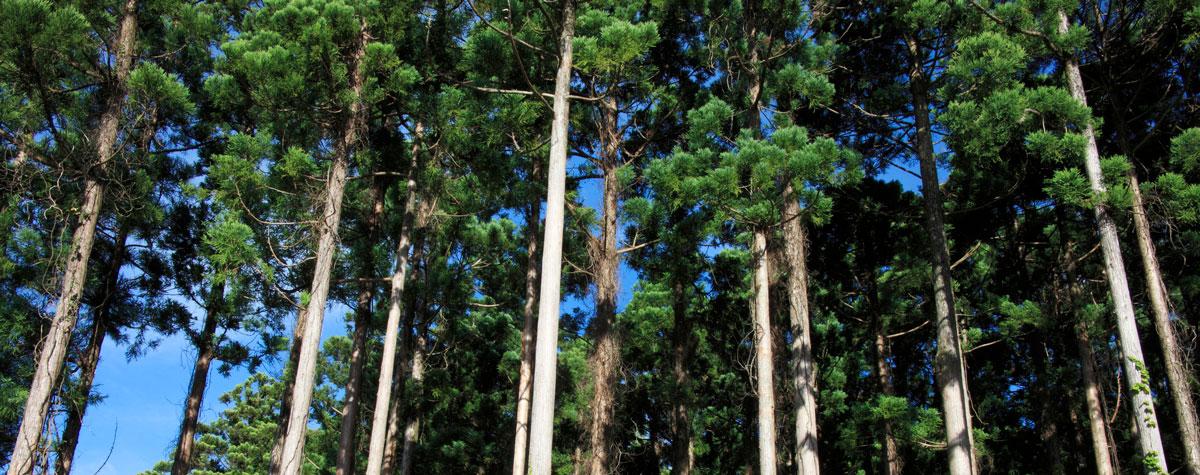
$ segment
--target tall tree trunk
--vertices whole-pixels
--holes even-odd
[[[888,397],[895,396],[895,378],[891,362],[890,341],[887,335],[881,311],[883,307],[880,297],[879,284],[876,274],[872,272],[870,279],[873,307],[872,329],[874,334],[874,342],[876,361],[876,374],[880,387],[881,394]],[[881,436],[883,440],[884,456],[881,473],[885,475],[898,475],[902,473],[904,461],[900,453],[894,426],[890,420],[885,420],[880,424]]]
[[[194,343],[197,347],[198,352],[194,367],[178,441],[171,470],[171,475],[184,475],[191,471],[191,461],[195,447],[195,438],[200,410],[207,384],[208,375],[211,363],[215,357],[217,348],[215,338],[218,321],[224,305],[224,283],[218,283],[213,286],[207,299],[205,322],[200,334],[196,336]]]
[[[793,362],[793,397],[796,415],[796,456],[797,473],[804,475],[815,475],[819,473],[816,414],[815,373],[811,344],[809,303],[807,285],[808,278],[805,252],[806,240],[798,198],[789,181],[784,191],[785,208],[783,218],[785,249],[789,269],[788,282],[789,311],[792,337],[791,346]]]
[[[1144,206],[1136,171],[1131,167],[1128,173],[1129,188],[1132,192],[1134,224],[1146,282],[1154,317],[1155,326],[1166,364],[1168,383],[1179,423],[1188,471],[1194,475],[1200,475],[1200,422],[1197,418],[1187,371],[1181,349],[1176,337],[1169,310],[1170,303],[1150,232],[1150,226]]]
[[[299,308],[297,318],[293,333],[289,355],[282,377],[284,381],[284,388],[281,396],[279,413],[276,420],[277,424],[270,459],[269,472],[277,471],[277,464],[281,460],[284,449],[285,435],[287,431],[291,410],[297,370],[307,319],[307,308]]]
[[[105,106],[96,131],[95,158],[83,184],[83,193],[78,223],[72,235],[71,246],[64,269],[60,295],[50,327],[39,350],[38,361],[9,463],[8,475],[26,475],[32,473],[49,409],[51,397],[59,378],[77,317],[98,221],[105,192],[103,177],[114,154],[121,114],[127,95],[127,82],[132,67],[137,27],[137,0],[126,0],[123,5],[121,20],[112,54],[115,62],[111,82],[106,85]]]
[[[413,407],[404,431],[403,452],[401,458],[400,471],[401,475],[412,475],[416,443],[419,436],[419,432],[422,419],[422,411],[419,403]],[[413,353],[410,378],[414,393],[418,394],[423,391],[422,383],[424,374],[424,357],[427,350],[429,321],[426,321],[417,332]],[[420,400],[420,396],[412,399]]]
[[[692,358],[692,323],[687,314],[687,296],[683,279],[678,274],[682,269],[677,267],[673,275],[672,308],[674,328],[671,335],[672,349],[672,377],[674,384],[674,395],[671,400],[672,462],[672,475],[691,475],[694,467],[694,452],[692,440],[692,427],[690,411],[691,397],[691,383],[687,367]]]
[[[1114,475],[1114,467],[1111,459],[1108,435],[1108,424],[1104,416],[1099,386],[1096,375],[1095,356],[1089,334],[1088,323],[1081,315],[1077,315],[1073,333],[1077,349],[1088,416],[1094,463],[1098,475]],[[1067,301],[1075,314],[1082,301],[1083,293],[1077,280],[1076,269],[1078,263],[1068,245],[1068,249],[1064,257],[1067,261],[1065,274],[1067,282],[1067,293],[1065,297],[1059,296],[1059,301]],[[1056,293],[1062,292],[1056,289]]]
[[[101,300],[94,308],[88,346],[79,362],[80,374],[77,386],[82,400],[67,402],[67,419],[57,452],[55,463],[55,474],[65,475],[70,473],[74,454],[88,403],[104,340],[112,319],[112,310],[117,302],[120,269],[124,264],[128,234],[128,227],[122,224],[113,242],[114,246],[105,273]]]
[[[361,274],[365,280],[360,284],[355,315],[355,326],[352,343],[349,378],[346,386],[342,421],[340,427],[340,436],[337,456],[336,475],[349,475],[355,472],[355,455],[359,421],[358,416],[361,396],[363,369],[365,364],[367,351],[366,346],[373,314],[371,305],[374,297],[375,284],[369,280],[375,276],[376,269],[372,253],[368,250],[363,259]],[[382,223],[385,191],[381,183],[375,181],[370,191],[372,207],[365,226],[364,235],[369,243],[379,242],[379,229]]]
[[[272,475],[299,475],[304,461],[303,450],[311,401],[325,308],[327,301],[333,263],[337,249],[337,239],[343,196],[351,153],[364,122],[365,108],[361,98],[364,81],[363,59],[368,37],[365,21],[360,20],[359,34],[351,59],[350,89],[354,99],[348,109],[335,146],[325,189],[325,199],[318,231],[318,244],[314,274],[303,337],[300,342],[300,350],[284,442],[280,459],[272,461]]]
[[[755,324],[755,355],[757,402],[759,473],[763,475],[774,475],[776,471],[776,427],[775,423],[774,364],[769,298],[769,260],[767,254],[767,241],[765,232],[755,229],[753,251],[755,266],[754,284],[755,288],[754,318]]]
[[[1104,204],[1097,204],[1094,208],[1111,295],[1117,319],[1118,332],[1123,356],[1123,372],[1131,391],[1140,448],[1151,472],[1158,471],[1168,473],[1165,454],[1158,427],[1156,414],[1137,327],[1115,223]],[[1107,191],[1102,179],[1099,154],[1095,139],[1093,126],[1089,120],[1082,132],[1086,140],[1085,155],[1085,167],[1093,193],[1100,196]],[[1083,105],[1088,106],[1077,57],[1072,55],[1065,59],[1066,82],[1072,96]],[[1059,10],[1058,34],[1066,34],[1069,27],[1069,21],[1065,12]]]
[[[411,153],[409,169],[406,175],[406,192],[405,209],[397,245],[395,266],[391,279],[391,294],[389,311],[384,336],[384,345],[372,427],[366,473],[370,475],[380,475],[383,463],[385,444],[387,438],[389,411],[394,383],[393,379],[396,354],[396,346],[404,302],[413,224],[415,219],[418,193],[416,179],[420,162],[419,157],[423,132],[423,125],[418,122],[414,128],[415,135]]]
[[[521,359],[516,410],[516,432],[514,442],[514,451],[512,475],[525,475],[527,471],[526,461],[528,450],[529,419],[532,385],[535,320],[535,314],[537,302],[537,289],[539,274],[537,252],[538,217],[539,204],[532,204],[527,207],[525,218],[527,233],[527,253],[525,291],[525,301],[522,313],[523,321],[521,340]],[[533,166],[533,175],[537,176],[538,166]]]
[[[924,58],[922,50],[915,39],[906,38],[912,64],[909,75],[916,129],[916,136],[926,222],[925,227],[930,246],[934,304],[937,326],[937,351],[935,368],[943,409],[947,438],[949,470],[952,475],[973,475],[978,473],[974,452],[972,426],[969,410],[969,399],[958,323],[955,311],[952,278],[943,220],[943,203],[940,191],[929,116],[928,88],[929,82],[922,64]]]
[[[559,66],[556,74],[548,174],[547,198],[539,305],[537,337],[535,353],[534,388],[531,411],[529,464],[534,475],[549,475],[552,470],[553,427],[558,334],[564,214],[566,162],[568,150],[569,100],[575,15],[573,0],[565,0],[563,4],[562,29],[559,44]]]
[[[381,469],[381,473],[394,474],[402,463],[403,437],[402,427],[406,421],[406,396],[407,377],[402,375],[393,379],[395,387],[388,415],[387,426]],[[410,262],[413,271],[409,274],[408,279],[413,282],[417,282],[424,278],[426,229],[434,204],[431,200],[418,199],[413,233],[415,235]],[[420,331],[419,324],[416,320],[417,295],[409,290],[405,295],[404,311],[399,352],[394,368],[401,370],[409,366],[411,362],[415,345],[415,333]]]
[[[603,475],[618,464],[613,451],[614,443],[612,439],[618,368],[620,364],[620,336],[616,324],[617,275],[619,260],[616,240],[620,182],[616,174],[620,164],[618,114],[615,100],[611,95],[601,102],[602,111],[600,124],[602,148],[601,165],[603,176],[601,236],[591,243],[595,289],[595,316],[591,322],[590,333],[596,345],[588,361],[592,374],[594,389],[589,406],[590,412],[589,456],[585,464],[585,473],[592,475]]]

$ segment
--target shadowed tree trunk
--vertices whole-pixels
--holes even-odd
[[[126,225],[122,225],[113,242],[114,247],[105,272],[101,301],[94,307],[88,345],[79,361],[80,373],[77,385],[82,399],[67,402],[67,419],[58,449],[55,464],[55,474],[65,475],[70,473],[74,454],[79,439],[79,435],[88,404],[88,400],[100,358],[102,346],[111,322],[113,308],[116,304],[118,290],[120,269],[124,264],[128,231]]]
[[[365,364],[367,350],[366,345],[373,314],[371,306],[374,297],[375,283],[369,280],[360,283],[355,314],[355,327],[353,335],[349,377],[346,387],[337,458],[336,475],[351,475],[355,469],[355,452],[359,421],[358,417],[361,395],[363,368]],[[385,190],[377,180],[369,191],[372,207],[365,226],[364,235],[371,244],[379,241],[379,229],[382,221]],[[373,279],[376,271],[372,253],[368,250],[363,259],[361,275],[364,279]]]
[[[403,450],[401,458],[400,471],[401,475],[412,475],[416,444],[419,434],[422,418],[421,404],[417,403],[412,410],[405,428],[403,437]],[[428,327],[430,322],[426,321],[417,332],[414,344],[410,378],[414,394],[419,394],[423,389],[422,384],[425,366],[424,359],[428,342]],[[412,399],[421,400],[420,396]]]
[[[206,303],[204,326],[194,342],[198,351],[188,395],[185,405],[185,410],[171,470],[172,475],[185,475],[191,470],[191,461],[195,448],[195,438],[201,406],[206,387],[210,366],[216,354],[217,346],[215,339],[219,315],[224,302],[224,283],[214,284]]]
[[[949,470],[952,475],[976,475],[978,471],[975,460],[971,419],[969,412],[969,400],[960,340],[960,332],[955,309],[950,263],[945,235],[943,202],[940,191],[933,145],[928,94],[929,82],[923,66],[923,52],[915,39],[906,38],[912,65],[909,73],[924,206],[933,282],[933,296],[935,316],[937,324],[937,351],[935,367],[947,435]]]
[[[527,470],[526,462],[528,449],[529,417],[532,388],[533,355],[534,349],[535,314],[537,303],[537,290],[539,274],[537,253],[538,217],[539,205],[533,203],[527,207],[525,218],[527,229],[527,253],[525,291],[525,302],[522,312],[521,359],[516,410],[516,431],[514,445],[514,454],[512,475],[525,475]],[[535,163],[532,174],[535,177],[538,173],[538,168]]]
[[[798,475],[815,475],[819,473],[816,414],[815,371],[811,345],[809,304],[807,284],[808,277],[805,252],[806,240],[797,196],[790,182],[785,185],[783,222],[785,249],[788,266],[788,285],[789,311],[792,337],[791,346],[793,362],[793,397],[796,422],[796,452],[795,459]]]
[[[117,36],[112,44],[114,67],[107,89],[104,109],[95,132],[95,155],[84,181],[78,221],[73,232],[54,316],[45,338],[38,351],[37,363],[8,468],[9,475],[29,475],[34,469],[42,433],[44,429],[54,386],[59,379],[77,317],[105,191],[102,176],[108,168],[115,150],[121,113],[126,101],[128,80],[132,67],[137,29],[137,0],[126,0],[123,5]]]

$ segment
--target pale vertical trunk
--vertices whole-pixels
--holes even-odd
[[[389,404],[391,402],[396,353],[396,346],[403,309],[405,286],[407,279],[411,235],[416,212],[417,188],[416,178],[419,166],[420,143],[424,128],[419,122],[415,127],[415,137],[411,153],[409,169],[407,173],[405,212],[397,244],[395,268],[391,278],[391,296],[387,322],[385,328],[380,376],[377,391],[366,472],[369,475],[379,475],[382,469],[385,445],[388,430]]]
[[[406,425],[404,433],[403,452],[401,458],[400,471],[401,475],[411,475],[413,471],[413,466],[416,445],[422,420],[422,414],[419,403],[412,412]],[[415,394],[423,391],[422,383],[425,369],[424,358],[426,352],[428,325],[424,325],[418,332],[414,346],[410,378]]]
[[[1094,461],[1099,475],[1113,475],[1114,471],[1110,455],[1107,431],[1107,425],[1101,405],[1099,388],[1096,377],[1095,358],[1085,322],[1080,321],[1076,326],[1076,341],[1081,364],[1081,372],[1084,388],[1088,414]]]
[[[526,459],[528,450],[528,430],[532,385],[535,320],[535,314],[537,302],[538,269],[537,246],[538,205],[529,205],[525,217],[528,234],[525,291],[525,301],[522,313],[523,323],[521,338],[521,362],[519,378],[516,411],[516,429],[512,475],[525,475],[527,471]],[[538,167],[533,167],[535,177]]]
[[[1166,364],[1168,382],[1183,441],[1186,463],[1191,474],[1200,475],[1200,423],[1197,419],[1188,374],[1170,315],[1170,304],[1150,232],[1150,227],[1141,195],[1136,172],[1131,168],[1127,175],[1133,198],[1133,214],[1138,246],[1142,259],[1143,269],[1160,344]]]
[[[109,327],[112,309],[116,305],[120,270],[124,263],[128,233],[127,227],[122,224],[118,234],[113,241],[114,245],[104,277],[104,285],[100,301],[93,310],[93,321],[89,337],[89,343],[79,362],[80,374],[77,386],[83,399],[74,403],[68,402],[66,423],[57,452],[55,463],[55,473],[63,475],[70,473],[74,454],[88,405],[87,397],[90,393],[100,358],[102,346]]]
[[[277,423],[268,471],[276,472],[284,450],[284,443],[290,416],[295,385],[296,375],[307,319],[307,308],[299,308],[290,348],[288,361],[283,372],[284,387],[280,402],[280,410],[277,416]]]
[[[1154,404],[1150,392],[1149,376],[1145,370],[1144,359],[1137,328],[1115,224],[1105,204],[1097,204],[1094,208],[1111,295],[1117,319],[1117,329],[1123,355],[1122,364],[1126,381],[1130,387],[1140,448],[1143,456],[1157,461],[1157,467],[1148,467],[1151,472],[1158,471],[1169,474],[1165,454],[1159,431]],[[1085,167],[1093,193],[1101,195],[1107,191],[1102,179],[1099,154],[1095,139],[1093,126],[1089,120],[1083,131],[1086,142],[1085,153]],[[1072,96],[1083,105],[1087,105],[1086,95],[1079,69],[1078,59],[1072,55],[1065,59],[1066,82]],[[1058,28],[1059,34],[1067,34],[1069,23],[1066,13],[1060,10],[1058,14],[1059,23]]]
[[[189,393],[185,403],[185,409],[171,471],[171,475],[185,475],[191,471],[191,461],[195,447],[195,436],[198,426],[198,420],[207,382],[210,366],[215,357],[217,348],[215,338],[219,314],[224,304],[224,283],[218,283],[213,286],[207,299],[205,323],[195,342],[198,352],[189,389]]]
[[[548,174],[547,198],[538,318],[533,395],[531,411],[529,464],[534,475],[550,475],[552,468],[553,429],[558,335],[564,215],[566,165],[568,150],[569,100],[575,15],[573,0],[565,0],[563,4],[562,30],[560,37],[560,63],[556,74]]]
[[[391,474],[397,471],[402,461],[403,435],[402,426],[406,420],[405,412],[407,377],[402,375],[393,379],[394,388],[389,409],[381,469],[381,473]],[[426,227],[434,205],[432,201],[420,198],[416,204],[413,231],[414,235],[410,263],[412,269],[407,278],[410,282],[419,282],[424,276]],[[401,330],[400,345],[394,369],[401,370],[409,366],[415,345],[414,334],[422,331],[416,319],[417,295],[409,290],[405,295],[403,325]]]
[[[341,136],[337,138],[328,175],[318,231],[318,243],[314,273],[304,331],[301,341],[290,410],[280,458],[272,461],[272,475],[299,475],[305,460],[303,451],[311,402],[317,359],[320,347],[323,318],[328,296],[332,269],[337,250],[337,238],[344,190],[347,178],[350,155],[364,121],[364,106],[360,100],[364,81],[363,61],[368,35],[365,23],[360,20],[359,35],[349,65],[352,72],[349,86],[354,97],[341,127]]]
[[[969,410],[969,401],[958,322],[955,310],[950,264],[943,221],[943,204],[939,186],[929,115],[928,92],[929,83],[922,65],[923,52],[914,39],[907,39],[911,62],[910,79],[923,198],[926,217],[925,226],[930,245],[934,308],[937,322],[937,349],[935,366],[947,435],[949,470],[952,475],[973,475],[978,473],[974,452],[972,426]]]
[[[585,473],[592,475],[603,475],[618,464],[613,453],[612,428],[616,402],[617,369],[620,364],[620,345],[619,330],[615,328],[616,312],[617,275],[619,256],[616,246],[617,220],[620,183],[616,175],[620,162],[617,106],[614,97],[610,96],[601,103],[602,111],[600,123],[602,148],[601,167],[603,173],[602,220],[599,240],[591,242],[595,291],[595,317],[591,322],[590,333],[596,344],[589,361],[594,389],[589,406],[590,418],[589,456],[585,463]]]
[[[795,462],[800,475],[815,475],[819,473],[816,414],[815,371],[811,345],[809,303],[807,285],[808,280],[805,253],[806,239],[798,199],[791,183],[787,183],[783,194],[785,202],[783,220],[785,251],[789,269],[787,282],[792,340],[791,347],[793,362],[793,397],[796,422],[796,449]]]
[[[767,242],[765,232],[754,230],[753,252],[755,268],[753,283],[754,287],[755,355],[757,402],[758,444],[758,473],[765,475],[774,475],[776,471],[776,450],[775,399],[774,390],[772,336],[769,299],[769,260],[767,256]]]
[[[95,173],[103,174],[108,167],[115,150],[121,112],[126,101],[127,81],[132,68],[137,27],[137,0],[125,0],[115,43],[116,51],[110,51],[115,61],[112,77],[105,100],[105,107],[96,132],[95,160],[91,164],[95,172],[88,173],[83,184],[83,194],[78,223],[72,235],[71,246],[64,269],[60,295],[50,327],[38,353],[38,361],[9,463],[8,474],[13,475],[28,475],[34,470],[51,398],[60,375],[77,317],[98,221],[105,191],[102,181]]]
[[[372,301],[374,297],[375,284],[369,280],[360,283],[355,316],[355,327],[353,335],[350,363],[350,375],[346,386],[336,467],[336,475],[349,475],[355,472],[355,457],[358,428],[358,417],[361,395],[364,365],[366,360],[366,347],[372,315]],[[369,191],[372,207],[365,226],[364,235],[370,244],[378,241],[380,224],[382,220],[385,190],[377,181]],[[361,276],[365,279],[374,278],[376,270],[372,254],[369,250],[363,257]]]

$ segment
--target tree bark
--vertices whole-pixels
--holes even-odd
[[[772,347],[769,296],[769,260],[767,256],[767,240],[764,232],[755,229],[753,251],[755,266],[755,302],[754,306],[757,401],[759,473],[763,475],[774,475],[776,471],[776,439],[774,377],[774,360]]]
[[[379,475],[382,469],[388,422],[388,408],[391,401],[396,353],[396,345],[403,308],[404,295],[407,276],[412,229],[415,218],[418,193],[416,179],[420,162],[419,157],[423,132],[423,127],[419,122],[415,127],[415,137],[406,178],[406,189],[405,212],[397,244],[395,268],[391,278],[392,288],[388,316],[384,336],[384,345],[369,448],[368,462],[366,471],[367,475]]]
[[[514,453],[512,475],[525,475],[527,471],[527,463],[530,405],[531,400],[534,347],[535,315],[537,303],[537,289],[539,274],[537,253],[538,249],[537,231],[539,204],[532,204],[527,207],[525,218],[527,233],[527,253],[525,291],[525,301],[522,313],[523,323],[521,338],[521,359],[516,410],[516,432],[514,442]],[[536,176],[538,168],[535,164],[532,173]]]
[[[916,129],[916,135],[926,221],[925,226],[930,245],[934,306],[937,324],[937,341],[936,372],[947,434],[949,470],[952,475],[973,475],[978,473],[973,446],[972,423],[969,412],[969,399],[958,323],[955,311],[952,277],[943,221],[943,202],[940,191],[929,116],[928,90],[929,82],[922,65],[923,53],[915,39],[906,38],[912,64],[909,75]]]
[[[601,102],[602,109],[600,125],[602,157],[600,163],[603,175],[602,220],[599,239],[590,242],[595,288],[595,316],[591,322],[590,333],[596,345],[588,361],[594,386],[590,404],[589,456],[585,464],[585,473],[592,475],[603,475],[618,464],[612,451],[614,444],[612,437],[617,381],[617,370],[620,364],[620,336],[616,324],[617,271],[620,263],[616,240],[620,185],[616,174],[620,165],[618,113],[614,98],[610,96]]]
[[[1093,207],[1096,218],[1109,286],[1117,319],[1117,328],[1123,355],[1122,362],[1126,382],[1130,386],[1140,449],[1150,471],[1168,472],[1166,457],[1160,435],[1146,367],[1137,328],[1115,224],[1105,204],[1098,204]],[[1095,139],[1093,126],[1089,120],[1083,131],[1086,142],[1085,153],[1085,168],[1093,193],[1101,197],[1107,190],[1103,183],[1098,149]],[[1072,96],[1083,105],[1088,106],[1077,57],[1072,55],[1065,59],[1066,82]],[[1069,21],[1065,12],[1059,10],[1058,34],[1066,34],[1069,27]]]
[[[314,274],[303,337],[299,349],[300,353],[282,452],[278,461],[272,460],[272,475],[299,475],[304,462],[303,450],[311,401],[325,308],[327,301],[333,263],[336,253],[343,193],[347,177],[350,155],[364,121],[365,107],[361,100],[364,78],[363,60],[368,36],[365,21],[360,20],[359,36],[350,60],[350,88],[354,98],[347,112],[333,152],[333,161],[329,170],[318,233],[318,244]]]
[[[83,194],[78,223],[72,235],[71,247],[64,270],[60,294],[49,330],[39,350],[38,361],[9,464],[8,475],[25,475],[33,473],[54,387],[59,378],[77,317],[98,221],[106,189],[102,179],[114,154],[121,114],[127,95],[127,81],[132,68],[137,27],[137,0],[125,0],[112,56],[115,62],[111,82],[105,85],[107,89],[105,104],[96,133],[94,171],[87,174],[83,186]]]
[[[687,296],[683,279],[678,274],[682,270],[676,267],[672,292],[672,307],[674,328],[672,332],[672,378],[675,386],[674,395],[671,401],[672,447],[672,475],[692,475],[694,465],[694,450],[692,440],[692,427],[690,411],[691,399],[691,382],[687,367],[692,358],[692,323],[687,314]]]
[[[215,338],[219,315],[224,301],[224,283],[217,283],[211,289],[207,303],[205,323],[195,342],[198,352],[185,405],[185,409],[171,471],[171,475],[184,475],[190,472],[195,444],[195,438],[201,406],[206,388],[208,375],[211,363],[215,357],[217,348]]]
[[[539,305],[537,339],[535,353],[534,387],[531,411],[529,464],[534,475],[549,475],[552,470],[552,451],[558,329],[564,217],[566,161],[568,152],[569,100],[575,15],[573,0],[565,0],[563,4],[562,29],[560,37],[559,67],[556,73],[548,175],[547,198]]]
[[[404,432],[403,452],[401,458],[400,471],[401,475],[411,475],[413,471],[413,466],[416,445],[422,420],[422,412],[418,403],[414,408],[410,416]],[[410,378],[414,392],[418,393],[423,391],[422,384],[424,373],[424,357],[426,352],[428,327],[428,320],[417,333],[413,353]]]
[[[89,397],[100,358],[102,346],[112,319],[111,313],[117,299],[120,269],[124,264],[128,231],[126,225],[122,225],[113,242],[114,246],[104,277],[104,285],[100,301],[94,308],[88,346],[79,362],[80,372],[78,387],[83,400],[67,402],[67,419],[57,452],[55,463],[55,473],[61,475],[70,474],[74,453],[78,442],[83,418],[87,411]]]
[[[876,314],[875,319],[874,340],[877,376],[883,396],[895,396],[895,391],[891,366],[888,361],[890,354],[888,347],[888,341],[882,326],[882,316]],[[890,421],[884,421],[881,425],[884,453],[884,459],[882,463],[882,473],[886,475],[899,475],[903,468],[903,460],[900,455],[893,426]]]
[[[355,472],[355,457],[358,428],[358,415],[361,396],[363,369],[365,364],[367,351],[366,346],[373,314],[371,305],[374,297],[375,284],[371,282],[361,282],[358,294],[350,363],[350,375],[346,386],[336,466],[336,475],[350,475]],[[365,227],[364,234],[369,243],[379,242],[379,230],[383,216],[384,198],[385,190],[377,180],[370,189],[372,208]],[[368,248],[363,260],[361,274],[364,278],[374,278],[376,270],[372,254]]]
[[[1188,471],[1194,475],[1200,475],[1200,423],[1197,419],[1188,374],[1170,315],[1170,303],[1150,232],[1150,227],[1143,201],[1136,172],[1131,167],[1127,177],[1133,200],[1133,218],[1143,269],[1154,317],[1155,326],[1166,365],[1168,383],[1179,424]]]
[[[796,456],[797,473],[804,475],[815,475],[819,473],[818,447],[816,416],[815,371],[811,345],[809,304],[807,284],[808,278],[805,253],[806,239],[798,199],[790,182],[785,185],[783,223],[786,258],[789,266],[788,281],[789,310],[792,338],[791,345],[793,364],[793,397],[796,415]]]

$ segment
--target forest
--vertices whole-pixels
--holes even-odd
[[[0,0],[0,464],[9,475],[70,474],[88,413],[114,388],[96,375],[99,361],[150,355],[166,335],[186,339],[190,384],[177,413],[178,435],[145,474],[669,474],[1200,474],[1198,335],[1200,293],[1200,2],[1189,0]],[[221,395],[205,389],[233,371],[250,377]],[[322,335],[331,321],[347,331]]]

